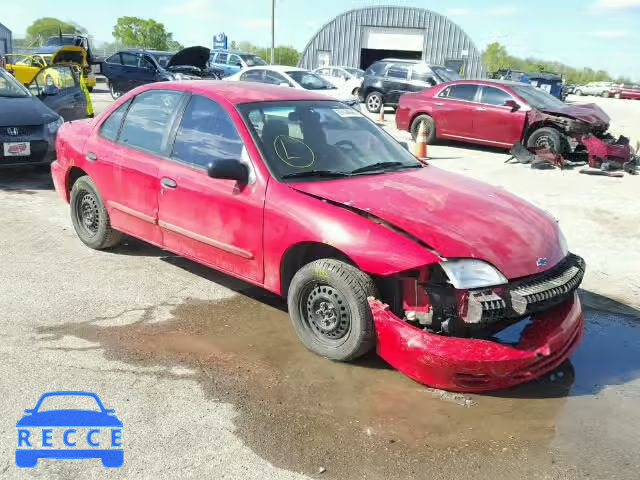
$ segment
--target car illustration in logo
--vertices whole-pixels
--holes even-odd
[[[34,468],[40,458],[63,459],[75,459],[100,458],[104,467],[117,468],[124,464],[124,451],[121,444],[123,423],[116,417],[114,409],[106,409],[96,393],[82,391],[58,391],[43,394],[33,409],[25,409],[25,415],[15,424],[18,429],[18,447],[15,452],[15,463],[20,468]],[[98,409],[46,409],[41,408],[44,401],[51,397],[65,397],[72,400],[85,400],[95,399]],[[56,399],[57,404],[62,399]]]

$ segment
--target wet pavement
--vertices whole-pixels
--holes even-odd
[[[637,403],[640,398],[640,319],[593,310],[586,311],[587,330],[585,341],[571,360],[539,381],[490,395],[459,395],[426,388],[402,376],[373,354],[355,364],[334,363],[306,351],[294,335],[281,300],[257,289],[247,287],[238,295],[219,302],[188,301],[177,305],[168,304],[106,318],[38,329],[42,339],[49,341],[72,335],[102,346],[106,358],[145,367],[157,365],[189,368],[209,399],[233,403],[241,414],[234,422],[238,433],[247,446],[278,467],[308,473],[325,468],[324,478],[465,478],[474,471],[481,478],[634,478],[640,463],[636,450],[640,438]],[[158,309],[171,311],[165,321],[157,322]],[[190,263],[176,257],[172,262]]]

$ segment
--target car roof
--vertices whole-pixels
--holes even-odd
[[[120,50],[114,53],[142,53],[155,54],[172,55],[176,53],[177,52],[163,51],[150,49],[130,48],[131,49],[126,49]]]
[[[455,81],[445,82],[436,86],[441,87],[445,87],[449,85],[462,84],[472,84],[482,86],[500,86],[513,87],[517,86],[522,87],[527,87],[534,88],[532,85],[525,83],[507,80],[485,79],[460,79]]]
[[[191,80],[193,81],[160,82],[148,84],[141,88],[145,90],[169,88],[177,90],[184,90],[210,97],[214,99],[223,99],[233,105],[256,102],[269,101],[290,101],[294,100],[309,101],[333,101],[325,95],[305,90],[257,83],[237,82],[213,80]]]
[[[258,56],[258,54],[249,52],[239,51],[234,51],[222,49],[212,49],[210,54],[217,53],[226,53],[240,55],[249,55]]]

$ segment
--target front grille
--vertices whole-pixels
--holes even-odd
[[[544,273],[513,281],[504,287],[499,287],[494,290],[469,291],[466,320],[467,323],[492,323],[499,320],[522,317],[546,310],[561,303],[571,297],[582,281],[585,270],[585,261],[577,255],[570,254],[556,266]]]
[[[20,137],[28,137],[37,134],[41,134],[43,127],[42,125],[35,125],[33,126],[0,126],[0,139],[7,141],[19,141]]]
[[[517,315],[532,314],[558,304],[568,298],[578,287],[582,281],[585,270],[585,261],[576,255],[570,255],[553,269],[542,274],[517,281],[509,284],[508,290],[512,309]]]

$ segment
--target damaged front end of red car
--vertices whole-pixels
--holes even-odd
[[[377,333],[377,350],[379,355],[392,366],[416,381],[429,386],[458,392],[482,392],[506,388],[531,380],[556,368],[575,350],[583,335],[583,315],[576,291],[584,276],[585,264],[582,258],[570,254],[556,266],[540,274],[511,281],[495,287],[466,290],[455,289],[438,263],[418,271],[406,272],[396,278],[396,294],[390,296],[387,287],[385,298],[390,298],[388,304],[370,296],[369,301]],[[518,339],[503,338],[506,331],[521,329]]]

